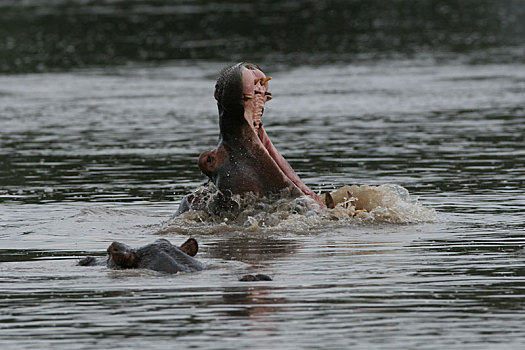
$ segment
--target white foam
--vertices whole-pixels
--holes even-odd
[[[313,229],[323,228],[329,225],[337,226],[344,225],[383,223],[404,224],[431,222],[436,221],[436,213],[433,209],[425,207],[402,186],[390,184],[377,186],[361,185],[344,186],[344,191],[350,195],[344,201],[336,205],[334,209],[322,208],[310,197],[291,198],[285,195],[280,198],[259,198],[252,194],[247,194],[243,196],[232,196],[231,200],[235,209],[213,213],[206,210],[191,210],[171,219],[163,225],[161,232],[212,234],[228,231],[258,232],[264,230],[276,231],[309,232]],[[216,195],[210,195],[209,200],[216,199]]]

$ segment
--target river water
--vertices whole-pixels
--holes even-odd
[[[129,55],[129,63],[112,65],[94,60],[61,70],[51,60],[31,57],[19,64],[5,59],[0,82],[0,342],[2,349],[164,348],[168,347],[210,349],[243,348],[265,349],[424,348],[521,348],[525,342],[525,147],[525,66],[523,46],[485,47],[484,42],[467,52],[450,50],[412,54],[353,55],[317,53],[311,61],[296,64],[297,55],[283,49],[277,54],[261,57],[261,68],[274,79],[269,84],[274,97],[264,112],[264,125],[274,144],[304,180],[316,192],[332,190],[348,184],[368,211],[351,217],[342,208],[315,213],[298,211],[295,202],[254,204],[238,217],[211,218],[198,212],[171,219],[182,197],[206,181],[197,166],[198,154],[217,145],[218,121],[213,89],[219,69],[235,61],[237,53],[224,60],[216,51],[207,58],[176,57],[158,62]],[[112,240],[138,247],[163,237],[178,245],[191,236],[201,245],[197,258],[209,267],[199,273],[170,275],[142,270],[110,270],[103,267],[80,267],[75,264],[86,255],[102,256]],[[245,283],[237,280],[246,273],[266,273],[274,281]],[[209,7],[199,5],[184,7],[188,13],[205,13]],[[96,9],[97,13],[118,13],[110,6]]]

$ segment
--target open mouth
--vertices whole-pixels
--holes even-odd
[[[245,110],[244,116],[248,123],[254,130],[255,132],[262,127],[262,123],[261,119],[264,111],[264,104],[268,101],[272,99],[271,93],[268,90],[268,81],[272,79],[271,77],[267,77],[259,70],[244,69],[242,72],[243,94],[244,112]]]
[[[272,99],[272,95],[268,90],[268,82],[272,77],[266,77],[264,73],[258,69],[253,69],[243,68],[242,73],[243,96],[244,112],[244,117],[254,132],[258,137],[253,139],[260,141],[262,147],[268,154],[285,176],[301,190],[306,195],[310,196],[323,206],[322,202],[312,190],[307,185],[303,183],[290,165],[277,150],[266,133],[263,127],[262,118],[265,103]]]

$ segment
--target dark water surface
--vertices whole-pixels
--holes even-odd
[[[454,53],[472,53],[477,50],[490,50],[505,46],[505,52],[495,51],[490,55],[472,54],[468,59],[474,62],[524,61],[523,50],[515,50],[524,44],[525,28],[525,7],[522,0],[397,0],[393,1],[373,0],[262,0],[254,2],[233,0],[1,0],[0,5],[0,72],[8,73],[34,71],[39,72],[97,65],[105,66],[133,62],[158,62],[177,59],[208,59],[232,61],[246,60],[288,64],[337,62],[359,59],[368,61],[372,58],[413,55],[425,53],[445,58]]]
[[[283,17],[266,17],[274,8],[296,10],[292,2],[263,2],[252,7],[234,3],[174,2],[74,2],[77,6],[51,1],[46,9],[35,2],[2,2],[0,18],[4,31],[11,30],[13,40],[28,43],[2,50],[2,71],[9,74],[0,75],[0,340],[1,349],[42,348],[224,348],[291,349],[398,348],[519,349],[525,342],[525,66],[520,24],[513,23],[524,13],[520,2],[423,1],[408,14],[405,0],[378,12],[379,2],[335,2],[312,17],[314,3],[303,2],[299,19],[356,12],[355,32],[371,17],[390,29],[403,18],[413,41],[384,48],[380,41],[341,40],[341,52],[330,38],[317,50],[307,45],[294,49],[290,37],[276,49],[266,42],[276,31],[260,38],[268,53],[257,57],[249,41],[239,39],[237,49],[224,56],[220,37],[235,27],[216,33],[223,11],[264,14],[257,18],[261,32]],[[239,223],[200,221],[198,216],[169,220],[181,198],[205,181],[196,164],[199,153],[216,146],[218,130],[213,88],[217,72],[244,52],[261,59],[263,69],[274,78],[269,85],[274,97],[265,110],[265,126],[275,145],[314,191],[330,190],[346,184],[383,185],[377,193],[365,186],[363,192],[385,199],[390,192],[408,190],[410,197],[384,204],[386,212],[354,218],[328,214],[308,217],[283,211],[269,214],[262,221],[256,212]],[[85,255],[102,255],[114,239],[138,247],[163,236],[178,245],[191,235],[200,242],[199,259],[210,268],[200,273],[168,276],[153,272],[77,267],[76,262]],[[140,41],[152,37],[167,41],[172,12],[186,19],[207,20],[202,38],[180,32],[161,52],[168,59],[160,62],[148,55],[141,59],[123,45],[124,33],[150,56],[157,52]],[[79,33],[63,36],[60,27],[76,19],[85,21],[87,50],[60,60],[53,49],[39,48],[21,36],[43,31],[42,46],[84,42]],[[105,18],[115,38],[101,41],[114,48],[115,65],[110,66],[104,48],[88,50]],[[120,21],[134,23],[156,14],[160,18],[150,32],[114,31]],[[265,273],[273,277],[273,282],[245,283],[236,280],[247,273]],[[329,38],[340,31],[338,21],[311,24]],[[168,49],[177,40],[195,42],[195,51]],[[300,19],[286,24],[300,26],[299,40],[308,28]],[[410,38],[402,32],[382,31],[395,39]],[[454,15],[441,25],[437,10]],[[371,38],[383,37],[370,28],[362,30]],[[416,18],[424,18],[429,31],[415,30],[424,24]],[[358,43],[369,44],[363,57]],[[66,12],[70,18],[52,26]],[[19,65],[8,55],[24,57]],[[436,41],[425,45],[424,34]],[[139,8],[147,15],[134,17]],[[293,61],[304,56],[312,61]],[[396,44],[387,37],[382,43]]]

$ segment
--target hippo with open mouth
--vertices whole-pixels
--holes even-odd
[[[190,238],[179,247],[174,246],[167,239],[158,239],[153,243],[137,249],[133,249],[125,244],[118,242],[113,242],[107,249],[108,257],[102,259],[89,256],[79,261],[78,265],[83,266],[107,265],[107,267],[114,269],[128,269],[132,268],[147,269],[171,274],[179,272],[193,272],[202,270],[206,267],[194,258],[198,250],[198,245],[196,239]]]
[[[291,166],[277,150],[266,133],[261,120],[264,110],[265,103],[271,99],[272,95],[268,90],[268,82],[272,77],[266,77],[257,65],[243,62],[223,69],[216,83],[214,95],[218,105],[220,134],[218,148],[204,152],[199,157],[198,165],[202,172],[209,177],[209,181],[224,195],[252,193],[262,197],[287,192],[293,197],[306,195],[311,197],[322,206],[322,202],[310,188],[302,182]],[[204,209],[204,204],[198,193],[192,193],[184,198],[175,216],[180,214],[190,209]]]

